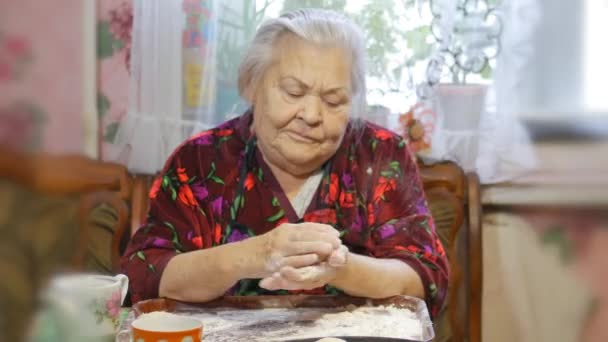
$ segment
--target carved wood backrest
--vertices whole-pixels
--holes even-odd
[[[88,220],[91,209],[102,203],[109,203],[118,213],[118,225],[126,225],[125,219],[129,214],[125,202],[131,197],[131,184],[128,171],[123,165],[93,160],[84,156],[70,155],[55,155],[43,153],[28,153],[5,148],[0,145],[0,178],[20,185],[34,193],[53,196],[71,196],[79,198],[78,224],[79,230],[78,243],[74,252],[73,268],[79,268],[83,266],[90,226]]]
[[[442,242],[446,247],[451,269],[446,311],[443,318],[449,322],[449,341],[481,341],[482,250],[481,239],[481,209],[479,193],[479,182],[476,174],[467,174],[456,164],[448,162],[431,165],[420,165],[420,172],[428,203],[434,219],[437,232]]]

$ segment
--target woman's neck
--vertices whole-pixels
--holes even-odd
[[[265,160],[273,174],[276,179],[287,197],[291,200],[298,194],[301,188],[310,176],[313,173],[309,174],[296,176]]]

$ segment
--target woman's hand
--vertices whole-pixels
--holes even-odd
[[[284,268],[288,268],[297,269],[315,265],[328,259],[335,251],[339,250],[342,245],[341,241],[339,237],[339,232],[329,225],[314,223],[302,223],[298,224],[284,224],[257,238],[257,248],[262,250],[255,253],[261,257],[261,266],[256,275],[261,278],[270,276]]]
[[[316,265],[302,267],[300,268],[289,266],[282,267],[279,272],[275,272],[272,276],[262,279],[260,283],[260,287],[270,290],[309,290],[321,287],[327,284],[335,278],[338,270],[347,263],[348,249],[343,245],[336,250],[334,250],[327,260]]]

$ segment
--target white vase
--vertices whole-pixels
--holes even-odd
[[[435,86],[433,102],[434,109],[443,122],[443,128],[447,130],[468,131],[478,129],[481,117],[485,104],[488,85],[474,84],[453,84],[443,83]]]
[[[480,124],[484,110],[487,91],[487,86],[478,84],[439,84],[434,88],[433,107],[438,119],[438,130],[434,133],[433,144],[434,154],[437,159],[451,160],[457,163],[466,171],[475,171],[479,152]]]

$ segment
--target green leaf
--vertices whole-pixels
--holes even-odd
[[[437,294],[438,290],[436,284],[432,283],[429,286],[430,294],[432,298],[435,298]]]
[[[139,251],[135,254],[137,254],[137,257],[143,261],[147,260],[146,259],[145,254],[144,255],[143,251]]]
[[[208,174],[205,179],[207,180],[212,178],[212,176],[213,178],[216,170],[216,167],[214,162],[212,162],[210,168],[211,166],[211,169],[209,173]]]
[[[97,92],[97,104],[98,116],[99,118],[103,118],[107,113],[111,106],[109,99],[101,92]]]
[[[263,179],[263,170],[260,168],[258,168],[257,171],[257,176],[260,181],[264,180]]]
[[[280,209],[279,211],[270,217],[265,220],[268,222],[275,222],[282,218],[284,216],[284,212],[283,209]]]
[[[239,207],[240,207],[241,200],[243,196],[239,194],[238,197],[237,195],[234,201],[234,206],[238,208]]]
[[[156,270],[154,265],[150,264],[148,264],[148,268],[152,273],[156,273]]]
[[[214,176],[211,177],[211,181],[212,180],[217,183],[220,184],[224,185],[224,183],[222,179],[214,175]]]
[[[405,140],[403,139],[401,139],[398,145],[398,148],[403,148],[406,144]]]
[[[118,131],[119,126],[119,122],[115,122],[108,124],[105,128],[104,138],[103,138],[105,142],[113,143],[115,140],[116,135]]]
[[[175,202],[177,198],[177,193],[175,189],[176,188],[171,187],[171,197],[172,201],[174,201]]]
[[[165,190],[169,186],[170,182],[169,177],[165,175],[164,177],[163,175],[162,182],[162,189]]]
[[[492,68],[488,62],[486,62],[484,66],[480,72],[480,76],[485,79],[491,79],[492,77],[493,72]]]
[[[229,224],[228,224],[225,230],[225,233],[222,239],[222,243],[226,244],[225,243],[227,242],[228,238],[231,234],[232,230],[232,226]]]
[[[231,206],[230,209],[230,216],[232,220],[235,220],[236,218],[236,210],[234,206]]]
[[[426,219],[420,223],[421,225],[425,230],[428,234],[432,234],[430,228],[428,224],[428,219]]]
[[[188,182],[186,183],[191,184],[196,180],[196,176],[192,176],[188,181]]]
[[[373,139],[371,143],[372,152],[373,150],[374,152],[376,148],[378,143],[378,140],[374,139]]]
[[[231,136],[225,136],[218,139],[218,145],[221,144],[226,141],[230,140],[233,137]]]
[[[422,262],[424,264],[428,267],[433,270],[438,270],[437,266],[434,264],[428,261],[423,259]]]
[[[397,161],[393,161],[389,163],[389,166],[396,171],[400,169],[400,163]]]
[[[106,21],[99,21],[97,25],[97,57],[100,59],[111,57],[116,52],[122,49],[124,45],[122,41],[114,37],[110,30],[110,23]]]
[[[416,62],[427,59],[430,55],[432,51],[432,45],[428,42],[427,38],[431,36],[431,29],[429,25],[423,25],[408,31],[403,35],[407,43],[407,47],[413,51],[413,55],[408,59],[408,65],[413,66]]]
[[[386,170],[380,172],[381,176],[388,178],[390,178],[394,177],[395,173],[394,171]]]
[[[272,202],[272,206],[279,206],[279,202],[277,197],[275,197],[277,196],[273,197]]]

